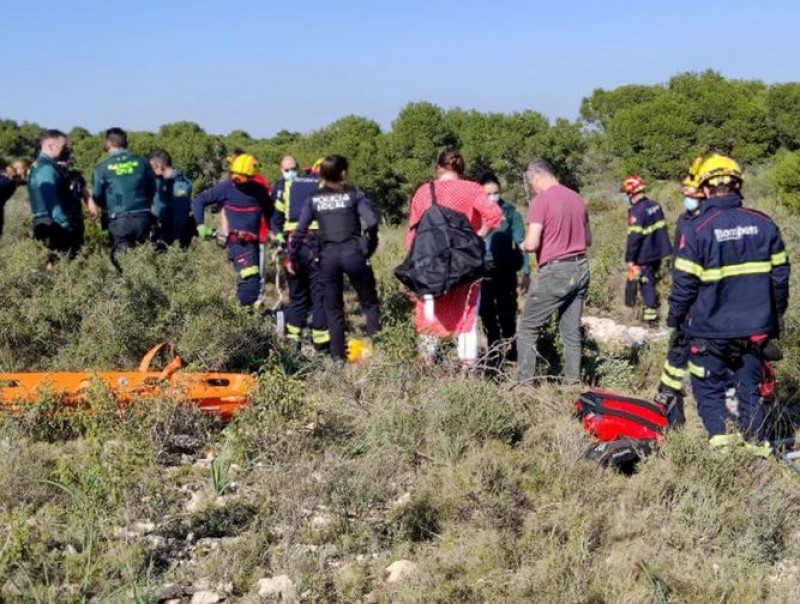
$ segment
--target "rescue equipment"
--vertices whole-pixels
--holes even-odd
[[[0,373],[0,410],[18,412],[37,403],[42,392],[53,392],[66,408],[79,408],[86,403],[86,393],[98,379],[112,392],[117,402],[123,404],[150,399],[173,398],[190,402],[206,413],[219,416],[223,420],[229,419],[247,404],[250,396],[256,390],[256,379],[250,375],[233,373],[216,373],[182,372],[183,360],[170,345],[173,358],[159,371],[150,368],[155,356],[168,344],[162,343],[154,347],[143,356],[138,371],[92,372],[30,372]]]

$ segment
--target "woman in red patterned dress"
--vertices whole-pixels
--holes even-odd
[[[435,299],[429,298],[416,301],[415,316],[415,328],[419,336],[420,359],[427,364],[433,363],[439,339],[454,335],[458,336],[458,357],[465,364],[471,366],[476,362],[478,349],[477,318],[480,296],[480,281],[460,285],[448,293]],[[445,150],[439,156],[435,166],[436,174],[434,185],[436,199],[439,204],[464,214],[475,231],[482,237],[501,224],[502,214],[498,205],[490,201],[479,184],[463,178],[465,166],[464,159],[456,150]],[[417,224],[431,204],[430,184],[426,183],[418,188],[411,201],[409,227],[405,243],[408,251],[414,238]]]

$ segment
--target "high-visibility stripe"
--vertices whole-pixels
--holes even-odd
[[[713,448],[725,447],[742,444],[744,440],[741,434],[737,433],[731,434],[720,434],[712,436],[709,440],[709,446]]]
[[[288,339],[293,340],[299,341],[301,337],[302,328],[294,325],[288,324],[286,326],[286,335]]]
[[[253,266],[251,267],[247,267],[240,270],[239,274],[242,279],[246,279],[255,276],[259,276],[259,266]]]
[[[726,278],[749,275],[763,274],[771,272],[773,264],[771,261],[748,262],[740,264],[723,266],[723,267],[705,269],[698,264],[690,261],[680,257],[675,260],[674,269],[696,276],[704,283],[719,281]]]
[[[765,261],[763,262],[749,262],[736,265],[728,265],[723,267],[710,269],[704,269],[700,279],[704,282],[709,282],[718,281],[729,277],[769,273],[772,268],[771,262]]]
[[[672,376],[680,379],[686,376],[686,369],[673,366],[668,361],[664,363],[663,370]]]
[[[628,226],[628,233],[640,233],[644,235],[648,235],[662,228],[666,228],[666,224],[664,220],[661,220],[646,227],[642,227],[633,225]]]
[[[298,222],[291,222],[287,221],[284,225],[284,232],[291,232],[297,229]],[[309,224],[308,230],[319,230],[318,222],[315,220]]]
[[[658,318],[658,313],[656,309],[644,308],[642,314],[644,320],[654,320]]]
[[[788,257],[785,251],[771,255],[771,262],[773,266],[777,266],[788,263]]]
[[[691,274],[699,278],[702,276],[703,270],[702,266],[698,264],[681,257],[675,259],[674,265],[674,269]]]
[[[274,206],[275,210],[283,213],[284,212],[286,207],[284,202],[280,200],[282,198],[278,198],[275,203]]]
[[[704,368],[700,366],[695,364],[690,361],[688,364],[688,369],[691,374],[698,378],[703,379],[707,376]]]
[[[666,372],[662,372],[660,379],[661,383],[667,386],[676,391],[680,391],[682,389],[683,385],[682,381],[669,376]]]
[[[315,344],[325,344],[330,342],[330,333],[326,330],[312,330],[312,342]]]

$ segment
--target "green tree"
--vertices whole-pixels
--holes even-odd
[[[771,125],[774,129],[778,144],[790,150],[800,149],[800,83],[773,84],[768,90],[766,99],[767,115]]]
[[[772,180],[778,192],[779,199],[780,203],[795,212],[800,211],[800,151],[793,152],[783,152],[778,155],[774,166],[771,173]]]
[[[433,165],[439,152],[446,147],[457,147],[458,140],[455,134],[447,125],[444,111],[436,105],[425,102],[406,104],[393,123],[388,143],[390,157],[394,168],[402,178],[402,191],[406,197],[410,196],[420,183],[431,178]]]
[[[161,126],[158,133],[153,140],[153,146],[162,147],[172,155],[174,165],[188,175],[192,180],[195,191],[199,191],[215,183],[224,170],[225,146],[219,138],[210,136],[198,125],[192,122],[182,121]]]

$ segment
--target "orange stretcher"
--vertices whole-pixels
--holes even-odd
[[[38,402],[42,393],[53,393],[65,406],[78,407],[87,403],[85,394],[97,380],[102,381],[113,394],[118,403],[129,403],[148,399],[167,398],[189,401],[205,412],[227,420],[244,406],[256,388],[256,381],[251,375],[231,373],[207,373],[181,372],[184,362],[170,346],[173,358],[161,371],[150,370],[153,359],[167,345],[163,343],[154,347],[145,354],[137,371],[123,372],[34,372],[0,373],[0,410],[19,411]]]

